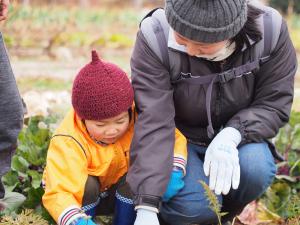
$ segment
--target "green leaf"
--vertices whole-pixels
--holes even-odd
[[[46,142],[48,138],[49,140],[49,133],[48,129],[40,129],[35,132],[35,133],[32,137],[32,139],[33,143],[37,145],[38,146],[43,146],[45,142]]]
[[[34,208],[41,204],[42,195],[44,194],[44,189],[41,187],[40,187],[36,189],[35,188],[31,188],[29,189],[27,198],[25,202],[24,203],[24,207],[29,208]]]
[[[299,120],[299,124],[296,124],[292,133],[293,142],[292,145],[292,149],[296,149],[300,150],[300,122]]]
[[[45,152],[44,154],[44,149],[35,145],[36,144],[30,143],[28,140],[28,146],[22,146],[21,150],[19,154],[24,158],[32,165],[39,166],[44,164],[46,159]]]
[[[288,155],[288,162],[290,167],[292,167],[296,162],[299,158],[299,154],[295,151],[290,151]]]
[[[286,208],[285,208],[289,201],[291,194],[291,188],[287,183],[283,182],[277,182],[279,183],[274,183],[272,186],[267,189],[266,194],[265,194],[267,198],[264,198],[263,200],[267,208],[271,211],[281,216],[285,216],[286,214]]]
[[[26,173],[30,176],[31,176],[32,180],[31,184],[33,188],[39,188],[41,183],[42,178],[42,174],[41,174],[38,172],[34,170],[30,170]]]
[[[24,173],[26,173],[27,170],[29,166],[29,164],[23,157],[16,155],[14,155],[12,159],[12,161],[11,166],[12,170]]]
[[[18,210],[21,205],[22,205],[25,200],[25,196],[19,193],[15,192],[11,192],[7,191],[4,198],[0,200],[3,201],[5,204],[6,208],[4,212],[5,214],[9,214]]]
[[[300,190],[300,182],[296,182],[293,186],[293,190]]]
[[[285,175],[276,175],[276,179],[281,180],[285,180],[290,182],[294,182],[293,183],[297,181],[297,179],[293,177]]]
[[[263,203],[259,201],[258,203],[257,212],[257,219],[258,219],[260,223],[258,224],[282,224],[283,220],[280,216],[273,212],[268,209]]]
[[[22,128],[24,129],[19,133],[18,139],[19,143],[18,149],[21,144],[26,142],[25,131],[26,128]]]
[[[300,123],[300,112],[297,112],[293,111],[290,116],[289,123],[292,127],[294,127],[298,124]]]
[[[290,171],[290,176],[300,176],[300,159],[298,159],[298,162],[297,160],[291,168]]]
[[[292,130],[292,129],[288,123],[287,125],[280,129],[276,137],[275,138],[275,143],[276,147],[279,151],[280,153],[284,153],[288,144],[289,144],[290,140],[290,134]]]
[[[9,192],[13,191],[18,184],[20,183],[18,177],[18,173],[15,171],[9,171],[9,172],[5,174],[2,178],[3,183],[5,186],[5,190]]]

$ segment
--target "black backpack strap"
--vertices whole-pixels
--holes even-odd
[[[215,73],[207,75],[201,76],[194,76],[190,73],[185,74],[183,73],[182,72],[180,78],[174,81],[173,82],[173,83],[177,83],[182,82],[187,83],[191,85],[200,85],[212,83],[211,82],[213,79],[215,84],[217,82],[224,83],[228,82],[231,80],[235,78],[250,74],[251,72],[252,71],[259,68],[259,60],[255,60],[255,61],[247,63],[238,67],[234,67],[233,69],[230,69],[220,73]]]
[[[157,8],[148,13],[146,17],[143,20],[140,25],[140,29],[146,40],[149,46],[159,58],[165,67],[168,69],[170,68],[169,59],[168,49],[167,45],[169,30],[169,26],[163,9],[159,8]]]
[[[282,21],[282,17],[278,11],[270,7],[258,3],[254,5],[254,6],[260,9],[264,12],[262,16],[258,19],[258,24],[262,32],[263,36],[263,40],[260,41],[256,44],[254,54],[254,59],[259,59],[261,63],[265,63],[270,57],[277,44],[280,34],[281,27]]]
[[[154,21],[153,28],[155,35],[156,33],[156,38],[158,43],[160,52],[162,56],[162,58],[163,64],[167,66],[168,69],[169,67],[169,57],[167,45],[167,40],[163,30],[158,19],[155,17],[153,17],[153,23]]]
[[[269,58],[272,46],[272,18],[270,14],[266,13],[264,13],[263,17],[264,35],[264,48],[261,59],[264,62],[268,57]],[[265,58],[266,56],[267,58]]]
[[[140,28],[141,26],[141,25],[144,19],[145,19],[152,16],[152,15],[156,10],[161,9],[163,8],[155,8],[153,9],[144,16],[141,21],[139,25]]]

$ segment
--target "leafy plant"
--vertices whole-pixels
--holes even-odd
[[[200,182],[205,191],[206,196],[208,201],[209,201],[209,208],[216,213],[218,219],[219,225],[222,225],[221,221],[221,217],[227,214],[228,213],[222,212],[221,211],[221,206],[218,201],[217,197],[215,195],[210,189],[208,185],[203,181],[202,180],[198,182]]]
[[[15,192],[6,192],[5,197],[2,199],[0,199],[0,216],[7,215],[9,215],[16,212],[23,203],[25,200],[25,196],[19,193]]]
[[[26,197],[26,200],[24,201],[19,209],[14,208],[14,211],[20,211],[20,209],[29,208],[34,209],[41,215],[51,221],[51,217],[47,213],[41,205],[41,199],[44,192],[43,188],[41,186],[42,174],[45,166],[47,151],[52,132],[50,128],[57,121],[57,117],[49,117],[45,118],[41,116],[35,116],[25,120],[25,124],[23,129],[19,135],[19,145],[17,150],[12,159],[11,170],[2,178],[6,191],[10,192],[12,191],[17,192]],[[28,211],[27,210],[23,216],[29,216]],[[5,214],[9,215],[11,213],[7,212]]]
[[[279,151],[285,157],[285,161],[277,165],[278,169],[277,174],[273,183],[268,189],[264,195],[261,199],[261,202],[266,206],[268,210],[274,213],[287,220],[291,220],[299,217],[300,213],[300,158],[299,160],[300,152],[300,112],[292,112],[289,123],[285,127],[281,128],[278,134],[274,140],[276,147]]]

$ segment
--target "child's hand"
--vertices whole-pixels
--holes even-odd
[[[97,225],[90,219],[84,218],[80,218],[76,221],[75,225]]]
[[[178,193],[184,186],[183,175],[183,171],[180,169],[175,170],[173,169],[167,188],[167,189],[163,196],[162,201],[166,202],[168,201]]]

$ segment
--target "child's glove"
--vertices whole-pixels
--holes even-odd
[[[81,217],[82,218],[77,219],[79,220],[73,221],[75,222],[74,225],[97,225],[90,219],[89,219]],[[73,225],[73,223],[70,224]]]
[[[180,168],[178,169],[174,169],[178,167],[175,167],[172,172],[171,175],[167,188],[167,189],[162,198],[162,201],[166,202],[168,201],[178,193],[184,186],[183,176],[183,172]]]

